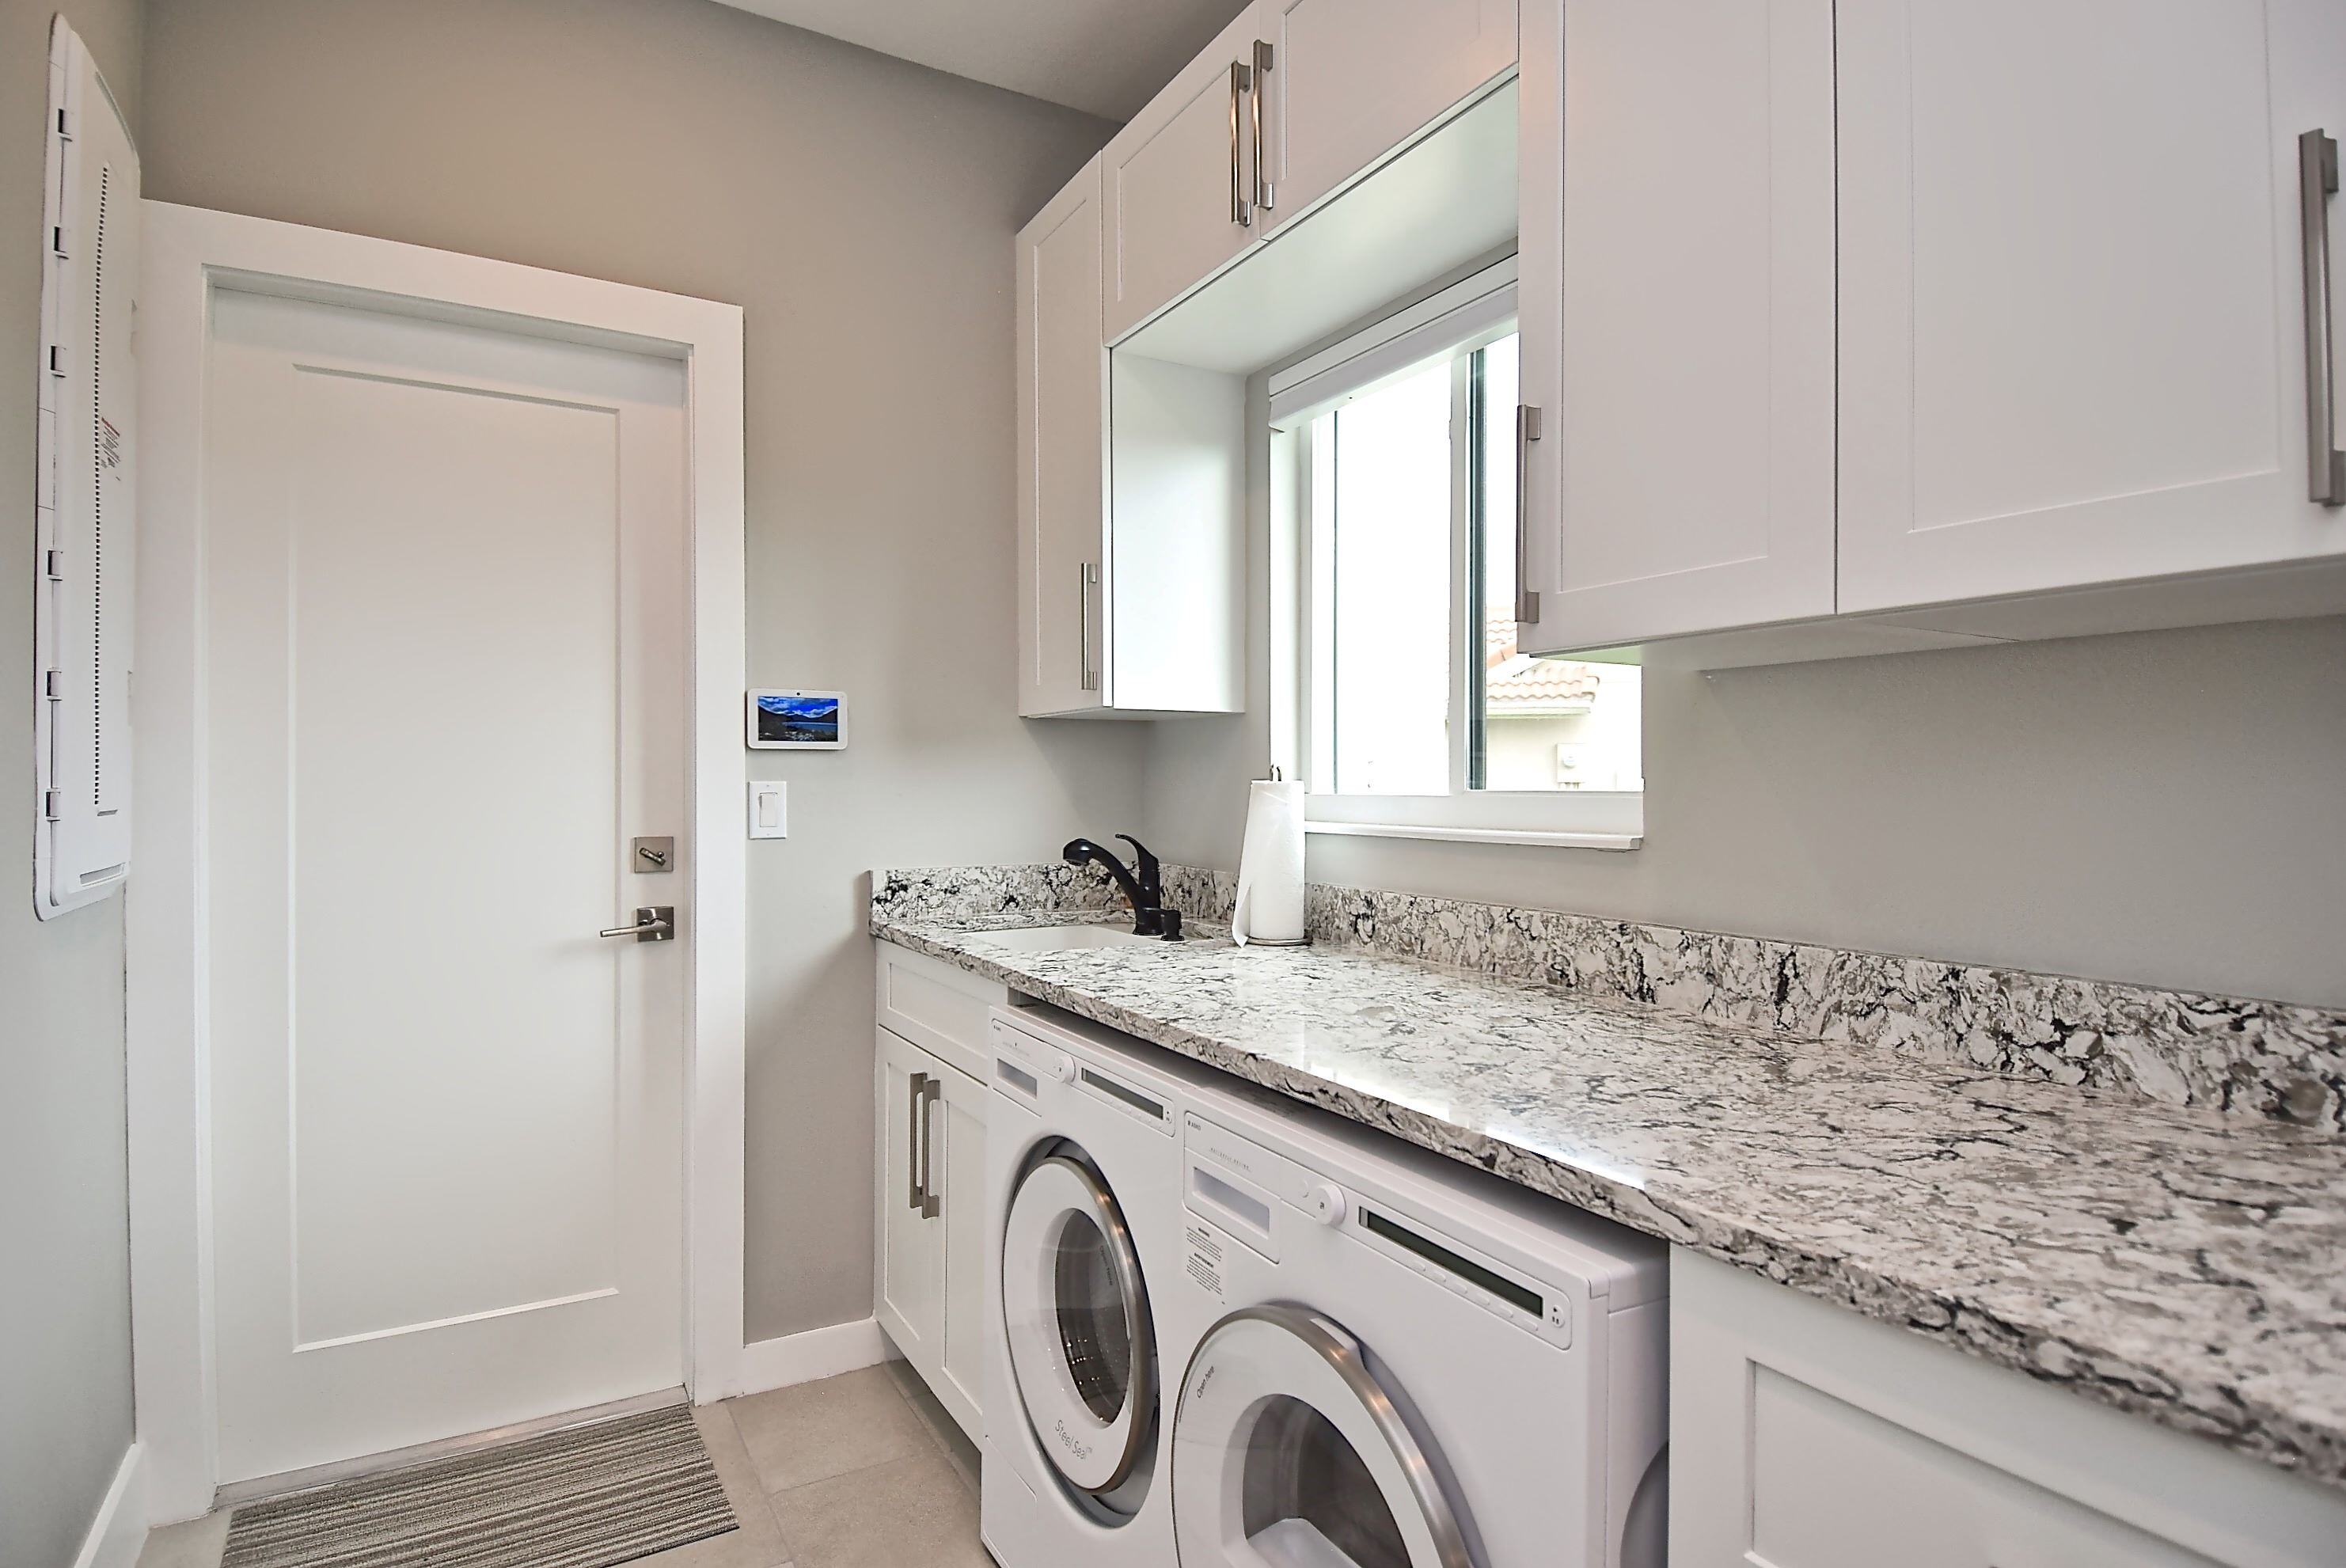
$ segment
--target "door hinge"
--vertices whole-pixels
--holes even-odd
[[[49,373],[54,376],[62,377],[66,375],[65,351],[62,344],[54,343],[47,346],[46,361]]]
[[[46,820],[54,822],[61,820],[61,791],[54,789],[44,791],[43,811]]]
[[[45,673],[44,690],[46,699],[54,702],[62,701],[64,678],[62,669],[50,669]]]
[[[45,574],[50,581],[63,581],[65,575],[62,550],[52,548],[45,551]]]
[[[65,227],[60,224],[52,227],[52,254],[55,258],[62,260],[68,257],[66,246]]]
[[[68,142],[74,139],[68,109],[61,107],[56,109],[56,134],[60,140]]]

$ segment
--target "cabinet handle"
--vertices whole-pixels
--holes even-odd
[[[1242,227],[1251,226],[1251,208],[1242,179],[1240,99],[1248,94],[1250,80],[1249,68],[1243,61],[1234,61],[1230,65],[1229,124],[1231,221]]]
[[[923,1212],[925,1196],[923,1166],[923,1137],[922,1116],[923,1093],[928,1074],[913,1072],[907,1078],[909,1095],[908,1122],[909,1207],[917,1212]]]
[[[930,1113],[941,1099],[942,1078],[934,1075],[925,1075],[920,1099],[919,1124],[922,1176],[920,1213],[923,1218],[935,1218],[941,1214],[941,1196],[935,1189],[933,1135],[933,1121]]]
[[[2346,454],[2334,443],[2338,392],[2331,302],[2331,263],[2328,199],[2340,189],[2339,143],[2320,128],[2306,131],[2299,137],[2307,373],[2310,499],[2326,506],[2346,505]]]
[[[1542,411],[1538,406],[1518,405],[1516,424],[1515,525],[1515,554],[1516,596],[1515,616],[1519,628],[1538,623],[1540,616],[1540,594],[1528,586],[1529,544],[1528,510],[1528,443],[1541,438]],[[1518,647],[1523,633],[1518,630]]]
[[[1274,48],[1269,42],[1257,40],[1254,46],[1251,105],[1253,146],[1252,149],[1254,199],[1259,209],[1269,211],[1274,208],[1273,188],[1265,176],[1264,126],[1265,117],[1264,102],[1268,90],[1268,78],[1273,68]]]
[[[1095,590],[1100,582],[1099,568],[1095,563],[1084,562],[1079,565],[1079,689],[1089,692],[1099,688],[1099,673],[1093,657],[1092,603]]]

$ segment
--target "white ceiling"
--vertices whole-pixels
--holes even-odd
[[[1117,120],[1126,120],[1244,7],[1244,0],[723,0],[740,8],[940,70]]]

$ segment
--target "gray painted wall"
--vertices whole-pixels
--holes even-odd
[[[123,901],[116,898],[44,924],[34,916],[29,840],[33,736],[24,700],[32,689],[32,494],[41,261],[39,237],[49,25],[62,7],[138,129],[140,10],[138,0],[6,0],[0,4],[0,656],[1,824],[15,875],[0,891],[0,1557],[12,1568],[64,1568],[72,1563],[132,1438],[123,1039]]]
[[[867,53],[701,0],[419,0],[399,5],[318,5],[306,0],[171,0],[150,18],[148,190],[157,198],[464,251],[740,303],[746,307],[750,684],[848,689],[853,744],[842,754],[754,754],[748,772],[790,779],[791,839],[751,845],[748,1313],[752,1339],[867,1317],[871,1308],[872,964],[860,875],[875,864],[1041,859],[1077,830],[1104,832],[1137,820],[1144,733],[1133,726],[1027,725],[1014,717],[1012,239],[1017,228],[1110,133],[1106,123]]]
[[[1645,674],[1646,847],[1631,853],[1319,837],[1308,841],[1308,874],[1318,881],[2323,1005],[2346,1006],[2346,620],[2328,619],[2139,634],[1704,674]],[[1269,756],[1265,637],[1255,638],[1249,715],[1152,726],[1146,838],[1168,860],[1235,869],[1249,778],[1264,776]],[[1268,626],[1266,451],[1257,436],[1252,625]]]

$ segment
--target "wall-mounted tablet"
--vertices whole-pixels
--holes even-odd
[[[755,689],[747,694],[747,745],[752,749],[839,749],[846,744],[845,700],[843,692],[788,689]]]

